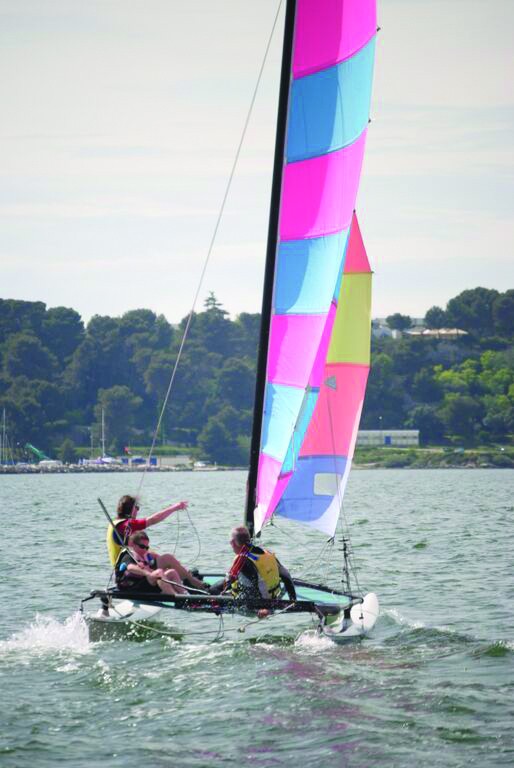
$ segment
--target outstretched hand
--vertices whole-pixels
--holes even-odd
[[[188,507],[189,502],[187,501],[181,501],[175,505],[177,511],[187,509]]]

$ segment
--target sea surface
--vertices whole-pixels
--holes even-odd
[[[281,627],[280,616],[266,621],[257,640],[237,631],[222,632],[217,618],[192,616],[189,625],[177,632],[171,610],[148,629],[132,626],[92,640],[78,605],[92,588],[105,586],[110,578],[104,543],[105,522],[96,497],[101,497],[112,512],[120,494],[137,492],[140,476],[123,474],[0,476],[0,509],[3,519],[0,561],[0,764],[1,768],[53,768],[58,765],[111,768],[175,768],[205,766],[353,766],[406,766],[514,766],[514,472],[507,470],[361,470],[351,475],[345,505],[360,586],[379,594],[382,613],[370,638],[341,647],[313,633],[310,621],[292,631]],[[152,513],[174,500],[189,499],[191,513],[172,517],[150,530],[153,545],[201,568],[225,570],[230,562],[229,530],[241,521],[246,478],[243,472],[148,474],[142,488],[143,513]],[[341,544],[326,545],[324,536],[279,520],[264,538],[294,574],[340,581]]]

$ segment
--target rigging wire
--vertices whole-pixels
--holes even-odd
[[[313,555],[310,559],[304,558],[303,566],[299,572],[302,578],[306,578],[309,574],[315,578],[317,574],[321,574],[321,569],[324,564],[323,559],[332,540],[330,539],[324,541],[318,553]],[[291,532],[287,531],[278,524],[276,516],[274,516],[272,525],[289,540],[293,541],[302,549],[309,554],[311,553],[307,544]]]
[[[344,527],[346,527],[346,538],[350,546],[347,554],[347,558],[358,592],[361,593],[356,567],[351,548],[351,541],[349,525],[344,508],[343,501],[342,481],[348,465],[346,465],[340,482],[338,476],[336,458],[336,450],[334,426],[334,422],[332,413],[330,393],[327,393],[327,400],[329,421],[333,455],[334,469],[334,474],[336,478],[337,492],[340,514],[339,520],[341,525],[342,533],[344,539],[345,533]],[[351,586],[348,579],[347,588],[351,591]],[[330,385],[325,382],[325,386],[331,388]],[[347,458],[347,462],[352,460]]]
[[[191,526],[196,537],[198,547],[197,552],[194,558],[192,559],[191,564],[194,565],[200,558],[202,550],[201,539],[198,530],[193,521],[193,519],[189,511],[190,510],[186,510],[189,522]]]
[[[357,588],[357,593],[361,595],[365,593],[364,592],[360,585],[357,568],[351,544],[349,529],[349,522],[343,509],[342,511],[340,520],[341,528],[341,532],[344,538],[346,528],[346,538],[350,546],[348,547],[347,556],[348,564]]]
[[[277,9],[258,75],[240,139],[229,176],[205,260],[203,265],[190,312],[187,319],[178,353],[173,369],[154,433],[150,449],[139,485],[137,495],[140,494],[155,446],[166,408],[168,403],[183,350],[198,299],[224,211],[226,203],[240,155],[253,109],[259,87],[283,1],[279,0]]]

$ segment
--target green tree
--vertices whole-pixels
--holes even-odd
[[[120,334],[119,321],[110,317],[94,316],[88,324],[84,341],[78,347],[72,357],[64,373],[64,379],[70,392],[73,406],[83,408],[90,418],[93,405],[96,401],[99,388],[107,389],[115,385],[126,386],[130,383],[133,371],[124,341]]]
[[[492,439],[501,439],[506,437],[514,428],[514,402],[506,395],[487,395],[484,397],[485,415],[482,422],[484,426],[490,434]]]
[[[185,346],[180,364],[177,369],[167,411],[166,433],[173,429],[180,428],[188,428],[198,432],[202,430],[210,413],[206,409],[207,403],[212,403],[216,375],[221,366],[223,357],[219,354],[210,352],[203,346],[195,342]]]
[[[420,430],[420,440],[421,444],[438,443],[444,438],[444,425],[434,406],[424,404],[415,407],[410,411],[405,423],[407,428]]]
[[[402,424],[403,420],[405,394],[403,390],[401,377],[394,373],[392,356],[382,352],[372,356],[372,364],[366,392],[362,423],[362,429],[376,429],[379,423],[388,428],[396,428]]]
[[[5,409],[9,416],[10,429],[15,441],[23,445],[27,442],[32,442],[40,444],[47,450],[47,433],[44,426],[45,420],[43,410],[34,393],[27,388],[16,392],[7,393],[1,400],[1,407]]]
[[[111,449],[120,453],[133,436],[133,428],[137,414],[142,402],[141,398],[133,394],[128,387],[116,385],[108,389],[100,389],[98,393],[98,401],[94,409],[95,417],[100,425],[103,409],[106,438]]]
[[[426,403],[432,403],[437,402],[442,399],[443,391],[442,386],[435,376],[433,368],[423,368],[415,374],[413,379],[412,392],[416,400]]]
[[[72,355],[84,338],[85,333],[83,323],[79,314],[72,309],[64,307],[58,307],[47,310],[44,316],[41,325],[41,337],[44,344],[59,361],[61,364]]]
[[[25,376],[30,379],[52,380],[57,371],[57,362],[55,357],[41,342],[37,337],[29,333],[22,332],[10,336],[4,345],[4,365],[7,375],[11,377]]]
[[[204,304],[205,308],[204,312],[193,315],[189,331],[189,341],[204,348],[210,352],[228,357],[236,353],[240,340],[239,328],[228,319],[228,313],[217,300],[215,296],[211,291]],[[185,327],[186,319],[181,322],[181,337]]]
[[[236,330],[236,334],[239,340],[238,347],[238,355],[241,357],[247,357],[250,363],[254,365],[257,358],[257,354],[260,332],[261,318],[260,314],[241,313],[236,319],[234,323]]]
[[[512,339],[514,332],[514,290],[511,289],[500,295],[495,298],[492,305],[492,313],[495,330],[498,333]]]
[[[464,291],[448,302],[446,309],[449,325],[462,329],[479,336],[485,336],[494,334],[493,305],[499,294],[496,290],[479,287],[474,289]]]
[[[248,461],[247,447],[244,442],[239,440],[240,416],[232,407],[226,406],[218,414],[209,418],[198,439],[198,444],[204,456],[209,460],[216,463],[234,466],[239,465],[246,465]]]
[[[412,319],[410,316],[404,315],[400,313],[395,313],[386,317],[386,322],[389,327],[393,330],[397,330],[402,331],[406,329],[411,327],[412,323]]]
[[[248,362],[234,358],[228,358],[223,364],[220,370],[217,378],[215,396],[219,402],[229,404],[240,411],[251,409],[253,405],[255,386],[255,370]]]
[[[58,450],[57,454],[59,458],[63,463],[67,464],[71,464],[75,462],[77,458],[77,453],[75,445],[71,439],[65,439],[62,443]]]
[[[162,352],[158,352],[153,354],[144,374],[144,378],[147,393],[153,395],[157,401],[162,403],[166,394],[174,367],[176,362],[176,356],[170,353]]]
[[[433,329],[437,329],[444,328],[447,324],[447,319],[446,312],[438,306],[432,306],[427,312],[425,316],[425,323],[428,328]]]
[[[461,439],[466,443],[472,443],[477,433],[480,428],[483,409],[479,401],[465,394],[451,393],[446,393],[442,406],[438,409],[437,413],[443,424],[448,435],[454,435]]]
[[[41,327],[45,314],[46,305],[42,302],[31,302],[8,299],[0,299],[0,344],[4,342],[9,336],[22,332],[27,332],[38,337],[40,336]]]

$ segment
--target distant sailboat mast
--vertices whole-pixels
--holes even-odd
[[[4,464],[7,460],[6,441],[6,411],[4,406],[3,410],[2,425],[2,433],[0,441],[0,465]]]
[[[101,417],[101,436],[102,454],[102,458],[104,458],[106,454],[105,453],[105,414],[104,409],[102,406]]]
[[[253,421],[250,455],[250,463],[245,513],[245,523],[253,536],[254,524],[254,511],[256,503],[256,489],[261,438],[261,432],[266,382],[266,371],[268,347],[272,309],[272,301],[278,234],[282,180],[283,174],[291,73],[295,18],[297,0],[287,0],[285,19],[282,61],[273,174],[269,220],[267,249],[262,306]]]

